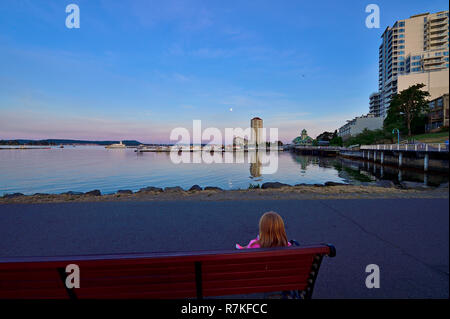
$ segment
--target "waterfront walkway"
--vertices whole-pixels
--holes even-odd
[[[256,236],[258,220],[262,213],[269,210],[277,211],[284,217],[289,238],[298,240],[301,244],[332,243],[337,247],[337,256],[332,259],[325,259],[321,267],[313,298],[449,298],[449,199],[350,199],[345,200],[278,200],[238,201],[116,202],[33,204],[16,204],[0,205],[0,256],[29,256],[165,251],[200,250],[209,249],[232,249],[236,243],[245,244]],[[377,264],[381,271],[381,289],[368,289],[365,285],[365,267],[369,264]]]

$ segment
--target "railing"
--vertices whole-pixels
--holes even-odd
[[[417,143],[415,144],[393,144],[371,145],[363,145],[359,148],[362,150],[377,150],[384,151],[382,150],[391,151],[403,151],[436,152],[449,152],[447,144],[441,143]]]
[[[299,149],[304,149],[321,150],[328,150],[332,151],[339,150],[347,150],[347,148],[346,147],[332,146],[315,146],[299,145],[295,145],[294,148]]]

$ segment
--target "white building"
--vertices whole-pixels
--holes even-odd
[[[338,130],[338,135],[344,140],[362,133],[364,129],[373,130],[381,129],[383,127],[384,117],[377,117],[373,114],[368,114],[360,117],[357,117],[352,120],[347,121],[347,123]]]

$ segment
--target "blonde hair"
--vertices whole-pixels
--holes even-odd
[[[259,222],[259,238],[258,242],[262,248],[281,247],[288,246],[288,242],[285,230],[284,222],[280,215],[275,212],[271,211],[263,214]]]

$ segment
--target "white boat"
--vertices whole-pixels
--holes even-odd
[[[105,148],[110,149],[122,149],[126,148],[126,145],[122,143],[122,141],[119,142],[121,143],[116,144],[112,144],[107,146],[105,146]]]

